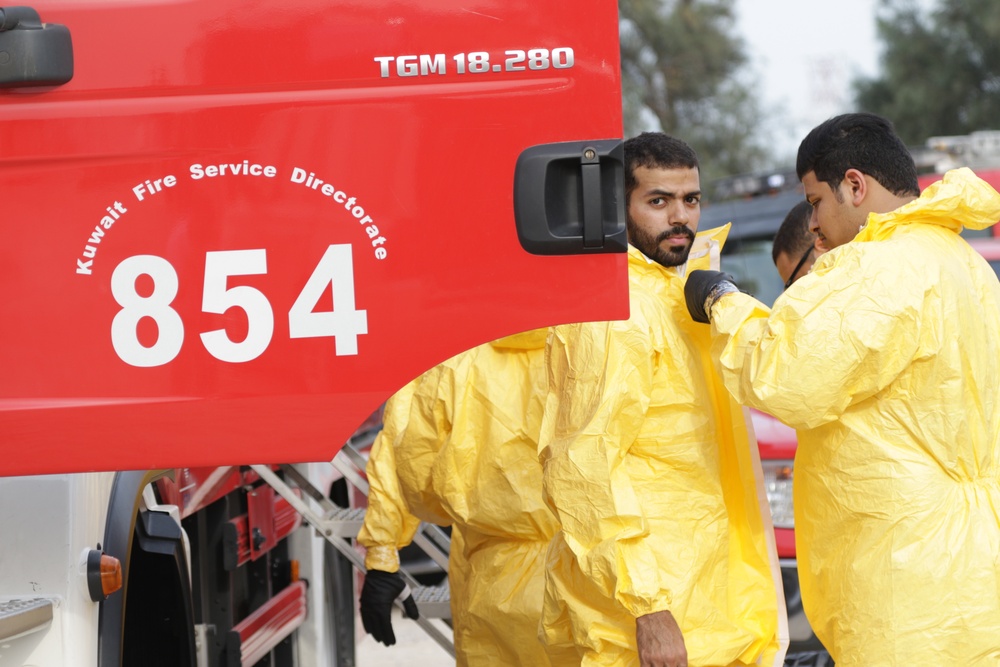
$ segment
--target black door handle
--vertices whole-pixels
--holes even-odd
[[[516,227],[521,245],[530,253],[544,255],[627,252],[624,198],[623,143],[617,140],[608,140],[565,142],[533,146],[522,152],[517,161],[514,180],[514,207]]]
[[[65,25],[42,23],[39,14],[30,6],[0,7],[0,88],[9,88],[33,86],[57,86],[67,82],[73,77],[73,53],[70,32]]]

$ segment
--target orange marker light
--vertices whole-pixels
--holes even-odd
[[[87,557],[87,577],[88,589],[91,599],[98,602],[103,600],[113,593],[122,588],[123,584],[121,564],[119,560],[98,550],[90,550]]]
[[[102,590],[105,598],[123,587],[121,562],[116,558],[106,554],[102,554],[100,560],[100,577]]]

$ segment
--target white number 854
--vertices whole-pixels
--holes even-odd
[[[113,319],[111,329],[112,344],[117,354],[125,363],[138,367],[155,367],[171,362],[181,350],[184,337],[183,320],[171,305],[178,292],[179,281],[174,267],[165,259],[152,255],[137,255],[125,259],[115,269],[111,278],[112,295],[122,308]],[[206,252],[205,274],[202,305],[203,312],[222,314],[232,307],[244,309],[249,323],[245,340],[237,342],[230,339],[223,328],[199,334],[203,345],[212,356],[224,362],[239,363],[253,360],[264,352],[272,339],[275,319],[271,305],[263,293],[250,286],[228,287],[228,276],[262,275],[267,272],[265,249]],[[335,244],[328,247],[288,312],[290,338],[334,337],[336,356],[358,354],[357,337],[368,332],[366,310],[356,310],[353,264],[350,244]],[[150,317],[157,323],[158,337],[153,346],[147,347],[138,341],[137,326],[142,317]],[[313,312],[328,284],[332,285],[336,307],[325,311]],[[142,275],[150,276],[154,286],[150,296],[140,296],[136,290],[136,279]]]

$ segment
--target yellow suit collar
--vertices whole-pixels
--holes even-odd
[[[884,214],[870,213],[866,225],[853,240],[858,241],[877,241],[890,237],[900,225],[916,223],[937,225],[959,233],[963,227],[971,229],[985,229],[1000,220],[1000,194],[967,167],[946,172],[943,179],[927,187],[920,197],[893,211]]]

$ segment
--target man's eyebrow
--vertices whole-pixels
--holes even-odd
[[[645,193],[646,196],[658,196],[670,198],[674,198],[678,197],[678,193],[657,188],[653,188]],[[700,197],[703,192],[699,189],[683,193],[683,197],[697,196]]]

